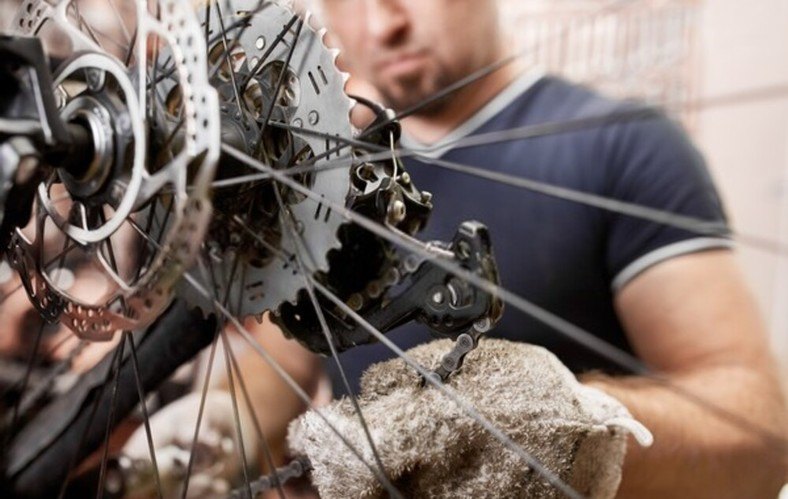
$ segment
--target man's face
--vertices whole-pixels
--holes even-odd
[[[328,26],[341,42],[344,57],[354,74],[372,83],[389,106],[401,110],[418,103],[472,72],[496,61],[501,56],[501,47],[496,0],[322,0]],[[440,110],[439,105],[425,112]]]

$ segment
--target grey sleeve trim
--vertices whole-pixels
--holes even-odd
[[[638,258],[629,264],[616,275],[612,281],[611,286],[614,293],[621,289],[635,277],[642,272],[652,266],[663,261],[682,255],[711,249],[726,248],[731,249],[735,246],[732,240],[721,238],[694,238],[666,245],[656,249]]]

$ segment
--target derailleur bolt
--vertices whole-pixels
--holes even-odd
[[[471,249],[469,245],[466,241],[460,241],[458,245],[457,250],[459,256],[462,260],[466,260],[470,258],[471,254]]]
[[[397,224],[404,220],[406,213],[406,207],[404,203],[400,200],[396,200],[390,205],[389,212],[390,223]]]
[[[361,295],[357,293],[353,293],[349,298],[347,303],[350,308],[357,312],[362,309],[363,303],[363,299]]]

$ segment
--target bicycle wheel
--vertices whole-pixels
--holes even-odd
[[[197,21],[180,2],[135,3],[137,26],[132,36],[121,13],[114,27],[136,41],[118,71],[117,40],[82,18],[77,3],[25,3],[16,22],[27,33],[41,33],[42,26],[55,24],[77,48],[92,55],[77,56],[58,73],[53,90],[85,68],[83,87],[64,97],[63,114],[76,121],[84,112],[81,101],[88,96],[136,127],[119,143],[134,150],[131,158],[104,160],[109,166],[84,180],[58,170],[39,189],[34,241],[17,232],[11,259],[38,311],[49,320],[60,319],[84,341],[121,338],[114,349],[54,405],[35,413],[33,404],[40,395],[25,395],[37,356],[32,355],[23,376],[21,402],[10,410],[11,488],[33,461],[68,463],[56,473],[47,465],[29,472],[17,494],[48,495],[72,478],[72,469],[99,446],[98,495],[114,487],[107,440],[117,421],[139,401],[147,427],[148,412],[143,395],[209,343],[211,364],[221,339],[235,425],[226,437],[235,442],[233,449],[220,448],[206,458],[241,461],[240,496],[249,495],[305,470],[302,462],[269,477],[253,467],[244,449],[243,406],[254,413],[228,334],[215,326],[212,316],[228,326],[310,406],[310,397],[253,337],[243,319],[271,311],[278,325],[309,348],[338,358],[338,352],[374,339],[394,350],[424,377],[558,492],[576,498],[580,494],[473,408],[385,337],[385,331],[405,320],[419,319],[438,332],[452,337],[472,327],[482,334],[498,320],[502,301],[633,372],[665,381],[640,361],[499,285],[493,261],[482,259],[472,265],[459,258],[462,245],[482,241],[477,254],[484,254],[486,235],[477,227],[464,227],[467,233],[444,246],[428,245],[414,238],[428,218],[432,196],[417,189],[401,167],[400,158],[414,155],[437,167],[477,176],[552,197],[708,235],[724,230],[717,224],[512,176],[492,175],[481,167],[431,159],[422,151],[395,147],[398,130],[386,114],[361,133],[354,133],[349,120],[350,100],[342,91],[346,78],[334,67],[335,53],[326,48],[310,21],[273,2],[217,2],[196,10]],[[395,287],[428,267],[452,293],[464,292],[480,305],[448,326],[420,307],[382,318]],[[194,437],[181,470],[162,479],[152,435],[148,434],[151,456],[144,483],[126,484],[154,494],[188,489],[191,476],[206,462],[197,443],[211,369],[203,381]],[[637,108],[459,140],[454,147],[540,137],[628,120],[642,119],[652,110]],[[87,257],[69,261],[60,253],[81,250],[98,257],[97,267],[112,285],[97,304],[70,295],[59,275],[67,269],[77,276]],[[391,495],[401,496],[387,474],[357,401],[352,399],[370,448],[352,450]],[[784,456],[785,439],[705,400],[703,394],[687,393],[701,408],[722,413],[733,424],[766,438],[778,455]],[[523,56],[518,54],[471,75],[418,105],[424,106]],[[188,312],[179,304],[135,340],[129,330],[143,328],[161,316],[176,295],[198,313]],[[39,436],[59,414],[76,413],[48,440]],[[76,215],[57,210],[55,193],[64,195]],[[132,248],[122,263],[112,250],[114,237],[116,247]],[[61,235],[50,242],[44,232],[54,226]],[[613,2],[603,8],[616,9],[628,2]],[[221,147],[221,167],[213,175]],[[160,352],[176,349],[166,360]],[[396,119],[418,111],[414,106]],[[254,429],[265,448],[266,437]],[[57,450],[59,443],[76,450]],[[329,431],[342,432],[326,421]]]

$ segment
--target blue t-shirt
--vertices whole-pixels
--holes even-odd
[[[405,165],[419,189],[433,192],[434,211],[420,239],[450,241],[462,220],[478,220],[488,225],[503,287],[582,328],[624,351],[632,352],[613,305],[614,292],[651,265],[682,254],[731,245],[726,238],[710,237],[551,197],[442,168],[409,158]],[[661,114],[657,114],[568,132],[520,140],[439,151],[443,159],[710,221],[725,222],[721,203],[703,161],[679,126]],[[590,90],[553,77],[544,77],[533,83],[516,82],[469,121],[472,135],[623,111],[634,104],[607,99]],[[552,351],[575,373],[595,369],[618,373],[622,369],[509,305],[499,325],[488,335],[541,345]],[[355,391],[361,374],[368,365],[394,356],[382,343],[357,347],[339,356]],[[425,325],[409,323],[387,334],[403,350],[432,339]],[[333,358],[327,360],[336,395],[345,394]]]

